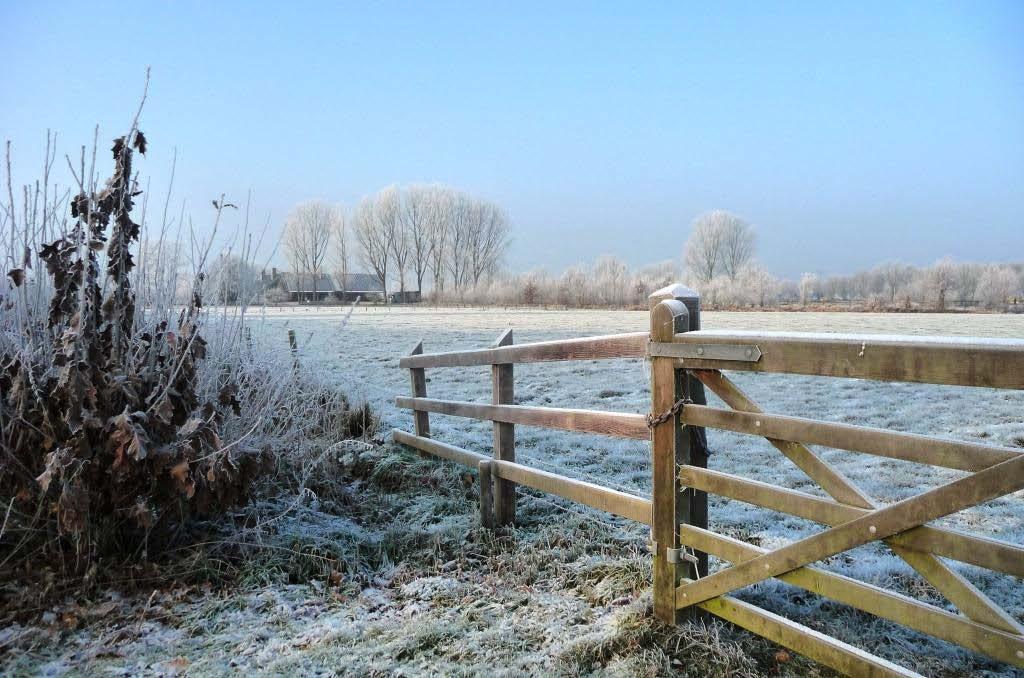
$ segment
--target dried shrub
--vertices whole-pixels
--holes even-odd
[[[202,275],[198,276],[191,297],[174,322],[143,323],[136,320],[136,294],[132,285],[133,249],[141,231],[131,214],[140,192],[131,172],[134,153],[146,154],[146,138],[135,128],[113,143],[114,172],[103,187],[91,189],[83,180],[80,192],[69,200],[71,226],[38,251],[51,287],[47,313],[33,313],[33,306],[25,302],[25,270],[33,259],[26,250],[25,266],[9,271],[10,292],[0,305],[18,317],[17,327],[33,342],[0,342],[0,496],[10,497],[0,543],[6,565],[15,551],[59,555],[65,571],[81,572],[104,557],[130,561],[154,554],[192,517],[214,513],[244,501],[254,480],[266,466],[266,453],[239,440],[226,445],[221,436],[225,419],[240,412],[238,379],[226,370],[215,389],[200,389],[200,367],[207,354],[207,343],[201,335]]]

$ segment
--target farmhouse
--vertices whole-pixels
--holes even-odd
[[[325,274],[314,275],[306,274],[282,273],[277,286],[287,292],[289,301],[298,302],[323,301],[336,295],[337,288],[331,275]]]
[[[365,273],[352,273],[337,276],[338,283],[335,294],[339,300],[353,302],[359,299],[363,301],[384,301],[384,288],[377,276]]]

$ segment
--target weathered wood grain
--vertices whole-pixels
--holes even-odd
[[[451,461],[476,469],[481,461],[488,461],[489,457],[452,445],[428,438],[419,437],[405,431],[392,429],[392,438],[394,442],[406,445],[440,458]]]
[[[551,473],[519,464],[502,461],[492,461],[492,473],[498,478],[504,479],[564,498],[645,524],[651,525],[651,501],[644,498],[601,486],[596,484]]]
[[[773,577],[877,539],[882,539],[914,528],[924,523],[1021,489],[1024,485],[1024,457],[1017,457],[976,473],[882,508],[745,562],[720,571],[681,587],[677,591],[677,600],[683,605],[695,604],[730,592],[769,577]]]
[[[414,397],[427,397],[425,370],[423,368],[410,368],[411,395]],[[430,433],[429,422],[429,416],[426,412],[418,411],[413,411],[415,435],[429,437]],[[423,343],[421,339],[412,350],[409,355],[418,355],[423,353]]]
[[[887,543],[894,553],[910,565],[959,609],[972,619],[1002,630],[1017,633],[1022,633],[1020,624],[968,580],[932,554],[908,548],[889,539]],[[837,501],[866,509],[878,508],[875,502],[838,471],[822,460],[804,444],[768,438],[769,442],[795,463]],[[732,382],[718,371],[695,371],[695,376],[715,392],[731,407],[738,410],[760,414],[761,409]]]
[[[491,365],[492,379],[492,405],[512,405],[514,401],[514,366],[510,363]],[[494,499],[495,520],[497,526],[506,526],[515,523],[516,507],[515,484],[506,480],[497,480]],[[493,425],[493,459],[514,462],[516,457],[515,452],[515,435],[514,424],[505,422],[495,421]],[[509,327],[495,340],[494,347],[510,346],[513,342],[513,331]]]
[[[588,482],[551,473],[512,462],[494,460],[489,457],[431,439],[419,437],[397,429],[392,432],[394,441],[451,461],[479,469],[482,462],[489,466],[492,478],[503,479],[575,501],[601,510],[649,525],[651,524],[651,501],[643,497],[633,495]]]
[[[841,575],[808,566],[778,576],[782,581],[906,626],[1017,666],[1024,666],[1024,637],[991,627],[903,595]],[[731,563],[743,562],[764,554],[767,550],[732,538],[688,525],[680,525],[680,538],[683,543],[708,552],[716,557]]]
[[[651,352],[672,353],[671,344],[749,344],[758,346],[763,356],[756,362],[678,359],[679,366],[691,369],[713,369],[784,373],[879,380],[1017,389],[1024,389],[1024,340],[984,340],[949,337],[929,337],[878,335],[842,335],[819,333],[701,331],[677,334],[670,342],[651,346]]]
[[[735,411],[689,404],[682,413],[682,421],[687,424],[765,437],[776,440],[823,446],[960,470],[977,471],[1022,455],[1020,451],[1011,448],[945,439],[931,436],[789,416]]]
[[[777,487],[769,484],[711,470],[683,466],[680,470],[680,481],[686,486],[699,488],[710,493],[833,526],[840,525],[871,513],[871,510],[847,505],[794,490]],[[890,537],[887,542],[1024,578],[1024,548],[1007,542],[968,534],[954,530],[923,525],[906,532]]]
[[[726,596],[722,596],[700,603],[699,607],[719,617],[799,653],[849,676],[868,677],[915,676],[920,678],[919,674],[817,631],[745,602]]]
[[[424,398],[399,397],[395,401],[398,408],[415,409],[454,416],[598,434],[631,439],[649,439],[649,433],[643,415],[560,408],[550,408],[514,405],[492,405]]]
[[[481,349],[409,356],[400,359],[399,366],[405,368],[465,367],[497,364],[629,358],[641,358],[645,356],[649,333],[637,332],[564,340],[557,340]]]

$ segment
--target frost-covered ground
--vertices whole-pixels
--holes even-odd
[[[12,672],[139,674],[219,674],[250,671],[363,675],[586,673],[630,675],[684,671],[692,675],[814,672],[811,664],[776,655],[768,643],[725,629],[667,631],[650,622],[644,528],[549,496],[521,493],[522,528],[496,540],[478,531],[473,488],[464,487],[456,467],[384,447],[375,448],[370,470],[352,484],[350,509],[321,497],[276,522],[274,549],[331,552],[344,562],[349,551],[378,550],[371,574],[291,584],[257,583],[234,592],[160,591],[147,598],[98,600],[53,610],[38,623],[0,631],[0,671],[6,650]],[[296,330],[302,361],[382,413],[385,428],[411,428],[411,415],[392,406],[394,395],[409,393],[408,375],[396,362],[421,338],[428,352],[487,346],[505,327],[514,327],[516,343],[647,329],[646,312],[372,308],[268,310],[258,326],[266,337],[287,347],[287,329]],[[731,376],[765,411],[1024,447],[1024,392],[737,373]],[[739,596],[928,674],[951,675],[1010,669],[786,586],[762,582]],[[643,360],[516,365],[516,402],[644,413],[650,396]],[[1024,337],[1024,316],[824,313],[706,313],[707,329],[751,329]],[[645,443],[517,426],[517,453],[522,462],[646,496],[650,483],[649,451]],[[821,453],[879,501],[892,502],[957,477],[957,472],[825,449]],[[770,445],[753,437],[710,431],[711,468],[819,494],[812,482]],[[806,521],[712,498],[711,528],[773,548],[821,529]],[[830,569],[944,604],[903,563],[876,547],[865,547],[823,564]],[[1024,544],[1024,495],[1018,494],[950,518],[949,524]],[[486,402],[490,395],[488,368],[427,370],[429,396]],[[490,424],[431,414],[433,436],[470,449],[489,451]],[[1024,622],[1021,581],[964,567],[965,575]],[[403,482],[380,482],[395,465],[403,467]],[[346,466],[331,471],[341,478],[352,474]]]
[[[303,360],[322,361],[324,371],[355,387],[396,426],[411,430],[411,415],[390,405],[394,394],[408,394],[408,372],[397,368],[397,359],[423,338],[426,353],[487,346],[505,327],[513,327],[516,343],[644,330],[649,320],[644,312],[430,309],[357,309],[341,329],[342,314],[315,310],[268,317],[267,329],[285,336],[285,326],[297,329]],[[1024,392],[779,375],[735,373],[731,377],[766,411],[1024,448]],[[1023,338],[1024,317],[1017,315],[806,313],[708,313],[703,316],[704,329],[781,330]],[[642,413],[648,410],[649,390],[645,363],[641,359],[516,365],[515,380],[517,404],[576,407]],[[650,486],[649,450],[646,443],[517,426],[517,455],[522,462],[646,496]],[[826,449],[818,451],[875,499],[889,504],[960,476],[959,472],[866,455]],[[825,496],[798,468],[762,439],[710,430],[711,468]],[[836,635],[855,643],[862,639],[895,644],[912,641],[895,626],[855,613],[816,617],[822,602],[783,585],[767,583],[750,588],[743,596],[815,626],[829,626]],[[770,549],[820,530],[814,523],[732,501],[711,498],[711,529],[753,540]],[[830,560],[825,567],[878,584],[911,590],[941,604],[902,561],[875,545]],[[1017,493],[940,522],[1017,543],[1024,543],[1024,493]],[[439,398],[484,401],[490,397],[489,368],[428,369],[428,395]],[[472,420],[431,415],[433,437],[480,452],[490,450],[490,425]],[[1024,622],[1024,588],[1016,579],[965,566],[960,570]],[[917,651],[958,661],[962,653],[946,643],[914,637]],[[616,530],[640,528],[588,509],[584,513]],[[578,513],[578,506],[544,497],[544,501]]]

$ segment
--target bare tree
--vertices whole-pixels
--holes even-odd
[[[890,303],[895,303],[896,295],[905,284],[909,281],[910,275],[908,267],[897,262],[889,262],[882,264],[879,268],[880,272],[885,282],[886,289],[889,294]]]
[[[413,185],[405,190],[401,202],[401,216],[403,227],[411,245],[412,266],[416,277],[417,290],[422,293],[424,278],[429,268],[434,242],[432,237],[433,213],[435,206],[433,202],[433,188],[421,185]]]
[[[435,296],[443,295],[446,275],[445,265],[447,260],[451,228],[449,215],[452,199],[450,190],[438,186],[430,188],[429,197],[429,208],[427,212],[428,225],[427,229],[430,251],[430,263],[433,280]]]
[[[799,292],[801,305],[805,305],[814,298],[818,291],[820,283],[818,276],[812,273],[804,273],[799,283]]]
[[[399,287],[400,292],[403,298],[406,289],[405,278],[408,267],[408,259],[410,251],[410,239],[405,229],[401,214],[400,194],[397,186],[393,185],[385,188],[378,192],[374,200],[374,210],[376,219],[384,233],[391,256],[391,262],[398,277]]]
[[[628,280],[628,267],[620,260],[613,256],[607,255],[599,258],[595,264],[593,274],[596,290],[602,304],[610,306],[620,306],[624,304],[626,293],[626,287]]]
[[[684,258],[687,267],[695,278],[702,283],[710,282],[720,269],[723,245],[723,224],[733,216],[723,210],[717,210],[701,215],[694,221],[691,235],[686,244]]]
[[[1010,267],[1006,266],[989,265],[981,272],[977,286],[977,293],[981,302],[988,308],[997,309],[1003,308],[1011,297],[1020,291],[1018,278]]]
[[[287,220],[284,237],[284,245],[286,253],[299,281],[303,272],[312,276],[313,299],[318,301],[317,282],[329,249],[331,238],[336,230],[337,215],[334,209],[322,202],[316,201],[298,205],[292,212]],[[301,283],[299,283],[299,291],[301,299]]]
[[[973,301],[975,301],[980,277],[983,271],[983,267],[973,263],[964,263],[957,265],[956,270],[955,282],[958,293],[958,299],[961,306],[965,307]]]
[[[467,237],[469,272],[474,286],[478,285],[483,277],[492,275],[496,270],[502,256],[507,248],[509,239],[509,229],[508,220],[503,210],[492,203],[483,201],[474,201],[468,206]]]
[[[375,273],[383,289],[385,302],[387,298],[387,279],[391,250],[387,232],[377,217],[374,199],[369,197],[361,200],[353,215],[352,222],[352,229],[359,247],[360,260]]]
[[[336,210],[337,218],[335,226],[335,231],[333,239],[332,256],[332,261],[337,281],[342,291],[345,291],[349,269],[348,226],[344,217],[344,213],[340,209]]]
[[[756,237],[753,230],[749,224],[741,219],[726,212],[720,218],[720,227],[722,231],[721,263],[724,273],[728,275],[731,281],[735,281],[742,270],[751,262],[755,252]]]
[[[445,202],[446,213],[445,217],[449,224],[448,245],[445,251],[446,269],[451,275],[453,287],[460,291],[465,284],[469,267],[468,254],[468,245],[472,232],[471,215],[472,205],[469,197],[461,193],[452,192]]]
[[[939,310],[945,310],[948,294],[953,289],[955,276],[955,265],[948,256],[936,262],[928,271],[926,283],[930,294],[935,301],[935,307]]]

